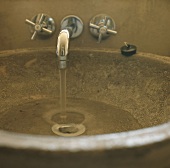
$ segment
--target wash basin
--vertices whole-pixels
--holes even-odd
[[[44,48],[40,49],[25,49],[6,51],[0,53],[0,142],[0,167],[9,167],[13,165],[17,167],[52,167],[86,167],[90,168],[111,167],[153,167],[166,167],[170,166],[169,158],[170,152],[170,64],[170,57],[144,53],[139,53],[133,56],[129,57],[122,56],[118,50],[94,49],[94,50],[74,48],[70,51],[66,77],[67,83],[67,98],[66,102],[67,108],[67,118],[62,118],[62,114],[60,110],[60,80],[57,59],[54,48]],[[56,124],[64,124],[65,122],[72,123],[79,125],[83,123],[85,129],[81,135],[77,137],[71,136],[78,130],[75,128],[63,128],[59,130],[63,136],[56,135],[52,130],[52,126]],[[63,135],[70,136],[69,138]]]

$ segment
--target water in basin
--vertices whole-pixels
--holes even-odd
[[[141,126],[138,122],[128,111],[122,110],[112,105],[100,102],[88,100],[89,99],[70,98],[66,101],[68,101],[66,117],[63,117],[62,113],[60,109],[59,99],[44,99],[31,102],[20,105],[8,110],[1,117],[0,124],[0,128],[11,131],[23,133],[38,134],[49,135],[53,135],[55,134],[51,131],[51,127],[56,124],[66,124],[70,123],[79,124],[83,124],[86,128],[84,135],[94,135],[104,133],[110,133],[119,132],[137,129],[141,128]]]
[[[153,126],[168,122],[170,117],[169,112],[169,69],[169,57],[162,57],[162,60],[153,55],[146,55],[141,54],[128,58],[121,56],[118,52],[97,50],[92,51],[86,50],[73,50],[69,56],[69,65],[67,71],[67,97],[65,113],[63,115],[60,105],[60,77],[56,60],[55,49],[45,49],[41,50],[24,50],[7,52],[0,55],[0,89],[1,87],[0,105],[1,109],[0,114],[0,129],[15,132],[31,134],[52,135],[57,136],[50,128],[57,124],[64,125],[57,130],[65,134],[76,133],[78,129],[82,131],[82,135],[92,135],[113,133],[139,129]],[[65,126],[66,123],[72,124],[69,126]]]

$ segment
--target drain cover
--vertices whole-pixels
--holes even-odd
[[[56,124],[52,126],[52,131],[56,134],[60,136],[71,137],[80,135],[84,133],[86,129],[84,125],[82,124]]]

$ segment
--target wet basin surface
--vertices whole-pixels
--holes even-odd
[[[79,124],[82,123],[86,126],[86,131],[83,135],[91,135],[121,132],[159,125],[169,120],[169,88],[170,68],[168,56],[161,60],[155,55],[147,55],[141,54],[131,57],[123,57],[116,52],[106,51],[75,51],[71,51],[67,70],[67,110],[70,116],[64,122],[60,116],[59,89],[59,74],[56,55],[52,50],[46,49],[46,51],[28,50],[23,50],[18,53],[12,52],[5,55],[1,55],[0,68],[1,81],[0,85],[1,91],[1,103],[0,128],[6,130],[15,132],[32,134],[53,135],[50,127],[56,123],[66,122]]]
[[[145,142],[150,142],[160,141],[170,134],[166,132],[168,130],[170,117],[170,58],[168,57],[142,53],[137,54],[131,57],[123,57],[118,51],[104,50],[92,50],[94,51],[75,49],[70,51],[67,72],[67,117],[63,119],[60,109],[59,97],[60,93],[59,78],[59,74],[55,49],[46,48],[37,50],[33,49],[10,51],[0,53],[0,87],[1,91],[0,100],[0,124],[1,134],[0,145],[6,143],[11,145],[16,148],[33,148],[50,151],[74,151],[99,150],[119,148],[123,145],[123,148],[145,144]],[[64,124],[65,122],[79,124],[83,124],[86,129],[83,134],[79,138],[76,145],[74,138],[68,139],[62,139],[52,132],[51,127],[57,123]],[[146,135],[145,140],[140,142],[140,135]],[[75,129],[68,130],[62,127],[63,132],[75,131]],[[44,140],[39,144],[35,143],[39,139]],[[22,139],[29,140],[28,145]],[[118,142],[120,132],[120,145]],[[133,136],[138,136],[133,141]],[[128,156],[128,151],[123,154]],[[93,155],[95,160],[98,156]],[[160,132],[165,134],[160,136]],[[64,162],[60,166],[64,166]],[[132,141],[135,143],[128,143]]]

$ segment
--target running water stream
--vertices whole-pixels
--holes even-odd
[[[66,113],[66,69],[61,69],[59,70],[60,78],[60,109],[62,114],[65,115]]]
[[[61,119],[63,123],[68,124],[66,120],[67,120],[66,105],[66,69],[61,69],[59,70],[60,80],[60,119]]]

